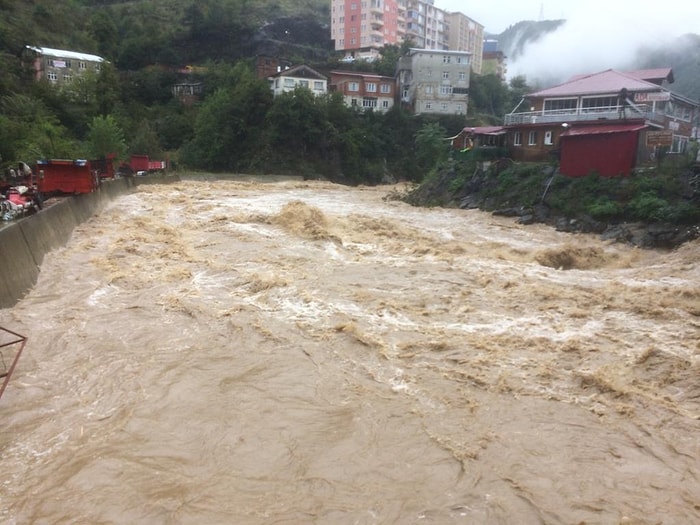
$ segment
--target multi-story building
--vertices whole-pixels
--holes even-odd
[[[32,69],[35,80],[47,79],[49,83],[57,85],[66,85],[70,83],[77,77],[88,71],[99,71],[105,61],[102,57],[96,55],[44,47],[25,46],[22,53],[22,61]]]
[[[406,30],[406,15],[405,0],[331,0],[331,37],[335,42],[335,50],[344,52],[347,57],[371,59],[378,57],[381,49],[386,45],[393,44],[399,44],[403,41]]]
[[[502,81],[506,82],[507,68],[507,58],[503,52],[499,49],[499,44],[497,40],[485,40],[483,44],[482,65],[481,70],[482,74],[486,75],[490,74],[498,76]]]
[[[383,47],[387,45],[399,45],[410,40],[412,47],[418,49],[450,50],[471,52],[473,59],[472,67],[477,74],[481,71],[481,61],[484,27],[461,13],[450,13],[435,6],[435,0],[331,0],[331,37],[334,41],[336,51],[343,52],[347,58],[357,58],[372,59],[378,57]]]
[[[346,106],[355,107],[364,111],[369,109],[380,112],[386,112],[394,106],[396,89],[395,84],[395,78],[383,76],[372,73],[365,73],[353,71],[331,71],[330,90],[334,92],[342,93]]]
[[[471,62],[472,72],[476,74],[482,74],[482,59],[484,52],[484,26],[460,12],[446,13],[448,44],[448,49],[455,51],[465,51],[471,53]]]
[[[471,53],[460,51],[436,50],[411,48],[409,53],[400,58],[398,68],[398,90],[402,105],[410,109],[415,113],[456,114],[466,115],[467,110],[471,65]]]

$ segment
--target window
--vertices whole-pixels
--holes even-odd
[[[528,144],[529,146],[533,146],[537,144],[537,132],[535,131],[530,131],[528,135]]]
[[[464,105],[460,103],[456,105],[456,110],[457,114],[463,114],[465,113],[464,109]]]
[[[367,82],[366,85],[366,90],[367,92],[376,93],[377,91],[377,84],[373,82]]]
[[[87,69],[87,65],[84,61],[80,61],[79,64],[79,68],[80,70],[84,70]]]
[[[466,79],[466,72],[462,71],[459,72],[459,77],[458,77],[460,81],[465,81]]]
[[[517,130],[514,134],[513,145],[516,146],[521,146],[522,144],[522,132],[518,131]]]
[[[391,93],[391,84],[382,83],[380,87],[380,92],[386,94]]]
[[[451,57],[448,55],[444,55],[443,58],[443,63],[447,64],[451,63]]]
[[[596,97],[584,98],[582,101],[582,112],[597,112],[610,111],[611,109],[617,108],[618,102],[618,96],[608,96],[606,97]]]
[[[547,145],[551,145],[553,144],[552,135],[552,131],[546,131],[544,137],[544,144]]]
[[[442,79],[445,80],[449,79],[449,71],[443,71],[442,74]]]
[[[362,104],[364,109],[365,108],[373,108],[377,107],[377,98],[363,98]]]
[[[48,80],[52,82],[53,82],[57,81],[58,77],[56,73],[54,72],[48,72],[47,75]]]
[[[432,95],[434,90],[432,85],[429,85],[428,87],[427,85],[425,91],[427,95]]]
[[[576,97],[571,99],[555,99],[545,100],[544,109],[545,112],[558,113],[574,113],[577,108],[577,101]]]
[[[290,78],[285,78],[284,81],[284,87],[287,88],[293,88],[295,84],[294,79]]]
[[[100,71],[101,69],[101,65],[100,63],[96,63],[95,65],[95,69],[96,71]]]
[[[389,108],[389,101],[387,100],[383,100],[382,103],[382,108],[387,109]]]
[[[426,102],[424,106],[425,110],[432,110],[432,103],[430,102]]]
[[[307,80],[300,80],[299,82],[299,86],[305,88],[309,89],[309,81]]]
[[[447,111],[448,109],[448,104],[443,102],[440,106],[442,111]]]
[[[448,86],[442,85],[440,87],[440,94],[443,95],[451,95],[452,93],[452,86]]]
[[[72,75],[70,74],[64,74],[63,77],[63,82],[66,83],[70,83],[72,80]]]
[[[321,91],[324,89],[323,82],[321,81],[314,81],[314,90]]]
[[[352,92],[355,92],[359,91],[359,83],[357,82],[349,82],[348,86],[348,90]]]
[[[685,153],[687,145],[688,138],[675,135],[673,137],[673,141],[672,145],[670,149],[670,153]]]

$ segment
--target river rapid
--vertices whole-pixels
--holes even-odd
[[[0,325],[27,336],[29,341],[0,403],[0,522],[10,524],[679,524],[700,523],[700,245],[697,240],[671,252],[647,251],[603,242],[592,236],[564,234],[541,225],[525,226],[475,210],[415,208],[393,198],[397,187],[349,188],[322,182],[253,183],[228,181],[140,186],[76,230],[67,245],[46,255],[37,285],[13,308],[0,310]]]

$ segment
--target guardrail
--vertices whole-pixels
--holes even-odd
[[[26,337],[0,326],[0,379],[4,379],[0,389],[0,398],[1,398],[15,368],[27,341]],[[9,351],[12,355],[9,360],[10,364],[8,368],[6,358],[5,353]]]

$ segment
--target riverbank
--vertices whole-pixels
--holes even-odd
[[[628,177],[602,178],[595,175],[573,178],[560,174],[552,165],[532,164],[516,164],[508,160],[488,163],[478,163],[452,160],[446,167],[429,177],[420,185],[409,190],[399,198],[413,205],[451,207],[466,209],[477,208],[497,215],[513,217],[520,224],[547,224],[562,232],[598,234],[602,239],[625,243],[644,248],[673,249],[700,236],[700,176],[691,170],[671,170],[667,173],[657,172],[637,173]]]

